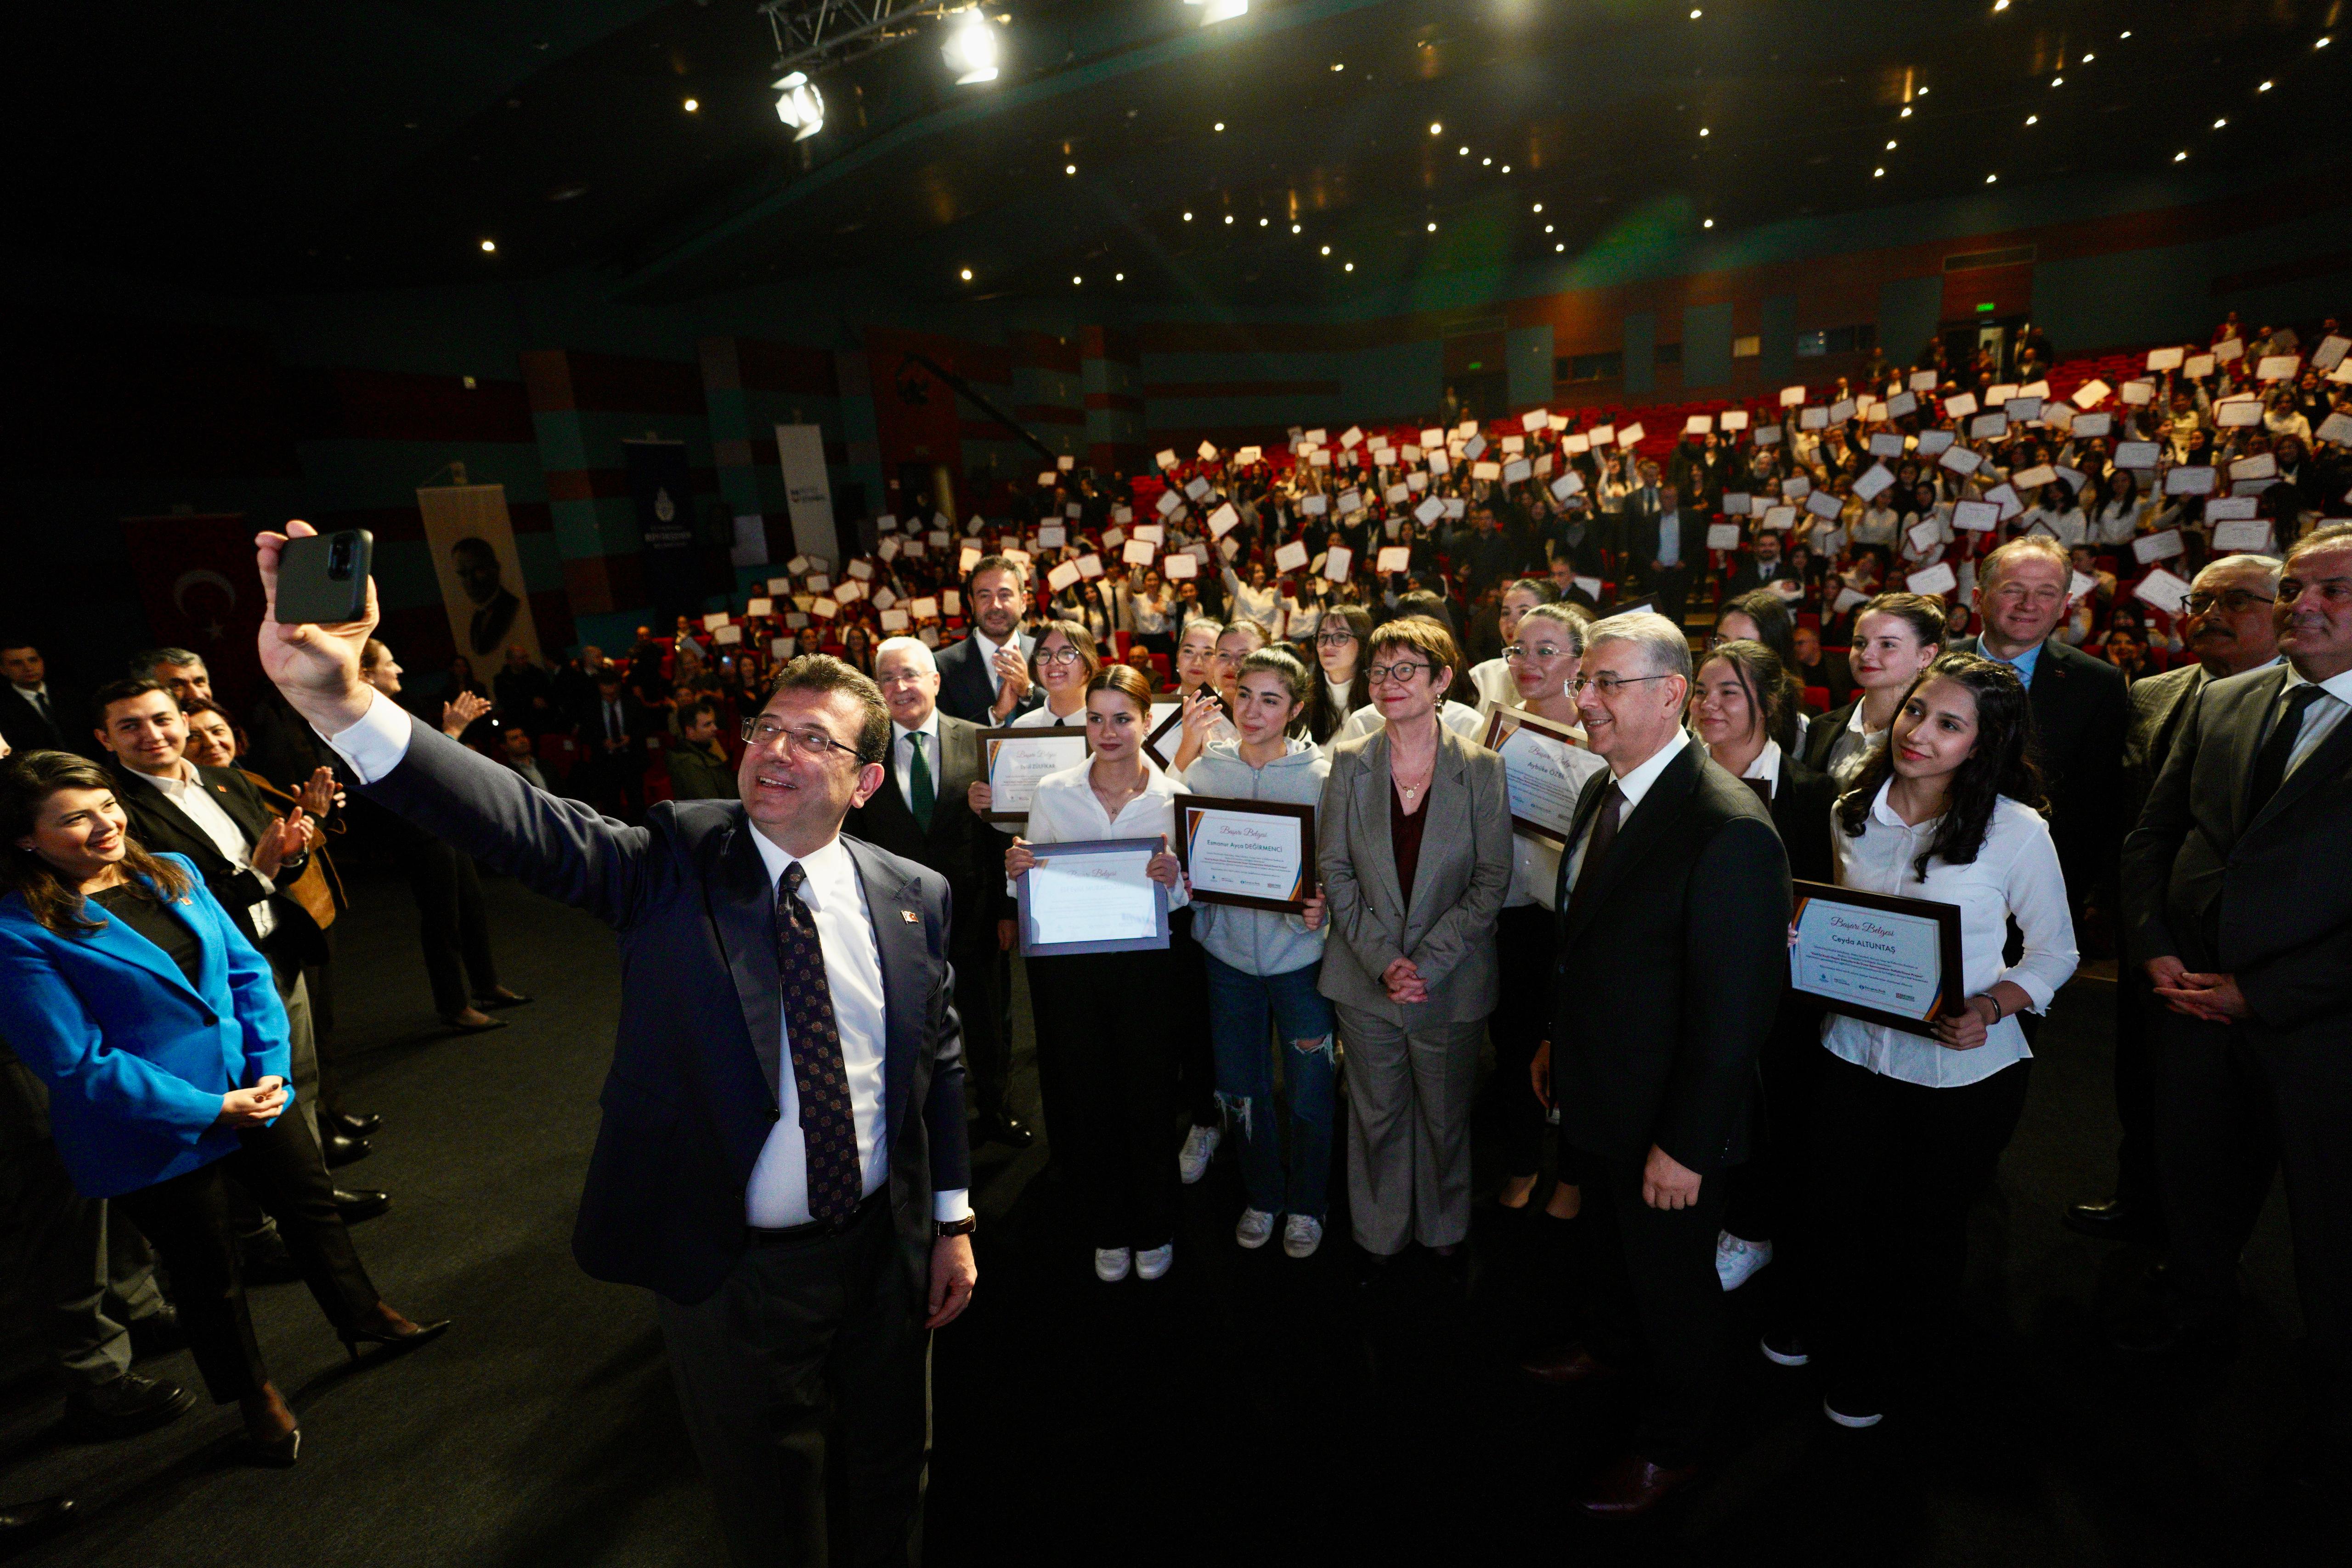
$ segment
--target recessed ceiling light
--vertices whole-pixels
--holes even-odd
[[[2327,47],[2331,40],[2328,36],[2323,36],[2315,42],[2315,48],[2321,49]]]
[[[1918,96],[1926,96],[1931,89],[1923,85],[1916,88],[1916,91]]]
[[[1331,254],[1331,248],[1328,244],[1320,247],[1320,255],[1327,256]]]
[[[1429,128],[1429,133],[1433,136],[1440,135],[1443,131],[1442,122],[1433,121]]]
[[[2218,130],[2226,127],[2228,122],[2225,117],[2216,119],[2212,128]]]
[[[1262,216],[1258,221],[1258,226],[1268,226],[1270,220]]]
[[[1072,280],[1074,286],[1082,286],[1083,280],[1082,276],[1074,275]]]
[[[1710,133],[1709,128],[1705,127],[1701,127],[1698,131],[1698,135],[1703,138],[1707,137]]]
[[[479,242],[479,249],[485,253],[494,253],[497,248],[495,241],[486,238]]]
[[[1544,227],[1544,233],[1549,234],[1555,232],[1556,225],[1548,223]]]
[[[2082,57],[2083,61],[2087,64],[2093,62],[2095,58],[2095,54],[2085,52]]]
[[[1482,166],[1491,166],[1493,162],[1493,159],[1489,156],[1481,159]]]
[[[961,269],[961,278],[965,281],[971,281],[973,277],[972,269],[968,267]]]
[[[2026,119],[2024,123],[2029,127],[2038,123],[2038,115],[2029,115]]]
[[[1226,214],[1223,220],[1225,225],[1230,225],[1234,222],[1234,216],[1231,214]]]
[[[1911,107],[1907,105],[1903,107],[1900,112],[1899,118],[1907,118],[1911,117],[1913,111]]]
[[[2186,151],[2182,151],[2176,153],[2174,162],[2184,162],[2189,154]]]
[[[1193,215],[1191,212],[1187,211],[1182,214],[1182,221],[1189,222],[1192,221]]]
[[[1124,281],[1124,272],[1119,272],[1114,274],[1115,281]]]
[[[1354,265],[1351,261],[1344,264],[1344,270],[1348,272],[1353,272]]]
[[[1217,132],[1222,132],[1225,128],[1224,122],[1219,121],[1213,123],[1213,130]]]
[[[2121,32],[2118,37],[2122,39],[2128,39],[2133,36],[2131,31],[2127,29]]]
[[[2049,85],[2053,89],[2063,85],[2063,76],[2053,76]]]
[[[1065,172],[1066,175],[1075,175],[1077,172],[1077,166],[1074,163],[1066,164]]]
[[[1874,177],[1883,177],[1885,172],[1883,166],[1874,169]]]
[[[1339,72],[1344,71],[1345,68],[1344,62],[1335,62],[1330,68],[1333,72]]]
[[[1437,225],[1433,222],[1426,224],[1426,232],[1433,233],[1436,232]]]
[[[1294,222],[1290,226],[1291,231],[1295,235],[1303,233],[1303,225]]]
[[[1556,253],[1564,252],[1565,247],[1564,243],[1556,243],[1555,247]]]
[[[1458,154],[1465,156],[1469,155],[1471,149],[1465,145],[1458,148]]]
[[[1897,146],[1897,141],[1891,138],[1885,144],[1886,150],[1895,150]]]
[[[1986,177],[1985,183],[1989,184],[1997,183],[1997,174],[1989,173]]]
[[[1539,214],[1543,211],[1543,203],[1538,202],[1532,204],[1531,210],[1533,213]]]
[[[1710,229],[1715,226],[1713,218],[1707,218],[1703,221],[1703,228]]]
[[[683,100],[682,108],[687,112],[691,113],[698,111],[699,106],[698,100],[693,98],[688,98]]]
[[[2008,8],[2011,0],[1994,0],[1992,10],[1997,13],[2004,11]]]
[[[2266,91],[2271,90],[2273,84],[2270,80],[2265,80],[2259,85],[2257,91]]]
[[[1500,165],[1499,172],[1506,174],[1511,172],[1511,165],[1507,164]]]
[[[1694,20],[1700,19],[1703,15],[1702,8],[1694,7],[1689,13],[1689,18]]]

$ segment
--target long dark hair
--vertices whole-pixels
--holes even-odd
[[[1794,750],[1802,713],[1802,686],[1795,673],[1799,666],[1794,642],[1795,622],[1787,601],[1776,591],[1763,588],[1738,597],[1723,606],[1717,617],[1736,612],[1748,617],[1758,630],[1755,641],[1773,654],[1780,672],[1774,685],[1780,687],[1761,706],[1772,716],[1766,733],[1785,750]]]
[[[1763,734],[1788,750],[1791,749],[1798,711],[1786,670],[1779,655],[1766,643],[1750,639],[1732,639],[1711,648],[1696,661],[1699,673],[1709,664],[1719,661],[1730,665],[1748,700],[1752,716]],[[1696,683],[1694,679],[1691,702],[1695,708],[1697,700]]]
[[[100,930],[105,923],[85,914],[83,894],[36,852],[17,847],[17,841],[34,834],[42,808],[56,792],[70,789],[114,792],[115,781],[106,770],[75,754],[42,749],[0,763],[0,891],[18,894],[35,920],[49,930],[83,936]],[[134,896],[175,902],[188,895],[193,880],[176,865],[151,855],[126,833],[123,868]]]
[[[1328,742],[1342,727],[1354,711],[1369,704],[1368,685],[1362,673],[1373,629],[1370,615],[1362,606],[1350,603],[1328,604],[1318,620],[1317,635],[1320,637],[1324,625],[1336,618],[1345,623],[1356,638],[1359,650],[1356,674],[1350,685],[1346,706],[1342,707],[1334,695],[1318,653],[1310,649],[1310,657],[1304,662],[1311,672],[1311,686],[1305,715],[1307,735],[1319,745]]]
[[[1916,876],[1924,883],[1930,860],[1940,859],[1948,864],[1971,864],[1980,850],[1998,799],[2005,795],[2040,812],[2048,810],[2042,779],[2030,754],[2033,728],[2026,686],[2011,665],[1968,653],[1953,652],[1939,655],[1904,695],[1906,706],[1927,679],[1944,678],[1969,689],[1976,704],[1978,736],[1974,748],[1955,772],[1948,788],[1947,805],[1933,840],[1913,862]],[[1880,788],[1892,774],[1892,731],[1873,751],[1834,810],[1840,827],[1849,838],[1861,836]]]

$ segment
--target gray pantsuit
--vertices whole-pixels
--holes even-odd
[[[1434,1247],[1461,1241],[1470,1228],[1469,1123],[1480,1036],[1500,990],[1494,934],[1512,873],[1511,823],[1503,765],[1496,754],[1441,728],[1411,898],[1402,894],[1391,845],[1390,747],[1386,730],[1337,746],[1317,818],[1318,866],[1328,900],[1329,930],[1318,988],[1337,1005],[1347,1056],[1349,1187],[1355,1239],[1367,1250],[1385,1257],[1414,1240]],[[1398,957],[1411,960],[1426,984],[1428,1001],[1404,1005],[1391,1002],[1381,977]]]

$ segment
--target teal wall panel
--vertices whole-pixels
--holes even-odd
[[[1683,385],[1687,389],[1726,387],[1731,380],[1732,302],[1727,300],[1709,305],[1686,307],[1684,311],[1681,362]]]
[[[1655,317],[1652,312],[1627,314],[1622,319],[1623,389],[1627,393],[1647,393],[1655,388]]]
[[[1912,364],[1935,333],[1941,318],[1944,276],[1939,273],[1922,277],[1885,282],[1880,286],[1877,325],[1879,345],[1892,363]]]

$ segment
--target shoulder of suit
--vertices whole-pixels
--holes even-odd
[[[2285,683],[2290,668],[2283,662],[2219,679],[2206,681],[2199,694],[2200,700],[2218,706],[2232,706],[2247,701],[2268,701]]]
[[[946,895],[950,884],[944,875],[913,860],[896,854],[856,835],[843,833],[843,841],[864,869],[897,875],[902,884],[916,883],[926,901],[934,901]]]

